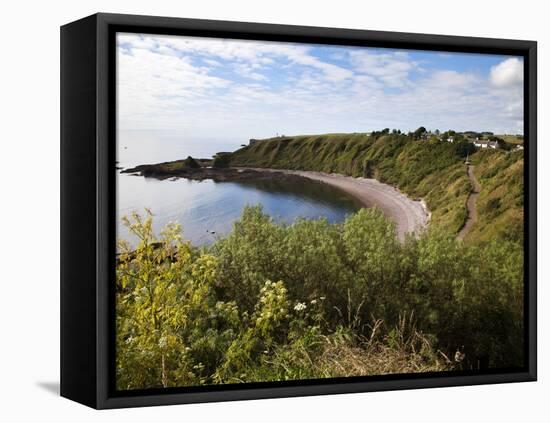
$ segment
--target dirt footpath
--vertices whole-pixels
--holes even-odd
[[[476,206],[477,198],[481,189],[481,186],[475,176],[474,171],[474,166],[468,164],[467,173],[473,188],[467,201],[467,211],[468,215],[466,221],[464,225],[458,234],[457,239],[463,240],[477,220],[477,208]]]

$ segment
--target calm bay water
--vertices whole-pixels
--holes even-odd
[[[121,222],[121,217],[135,211],[144,214],[144,208],[150,208],[154,215],[154,230],[157,235],[170,220],[182,224],[184,238],[189,240],[195,245],[204,245],[209,244],[230,231],[234,222],[241,217],[243,206],[261,204],[264,210],[277,221],[292,223],[299,217],[312,218],[325,218],[330,222],[340,222],[349,214],[357,210],[360,204],[352,197],[336,188],[315,181],[305,180],[299,184],[283,180],[244,181],[234,182],[193,181],[185,179],[162,180],[118,173],[117,182],[117,236],[135,242]],[[210,157],[213,153],[206,154],[199,146],[188,145],[183,148],[176,142],[177,152],[169,148],[158,149],[158,144],[145,139],[136,141],[134,136],[126,149],[119,141],[118,158],[119,166],[128,167],[146,163],[152,163],[183,158],[190,154],[196,157]],[[147,149],[151,143],[151,153],[144,159],[143,151]],[[141,143],[140,148],[136,148],[137,143]]]
[[[315,218],[325,217],[331,222],[338,222],[358,208],[357,202],[348,195],[325,184],[307,180],[298,186],[295,182],[276,180],[265,181],[227,182],[216,183],[210,180],[200,182],[183,179],[161,181],[154,179],[123,174],[119,175],[117,188],[118,236],[131,240],[126,228],[120,223],[120,217],[135,211],[143,213],[146,206],[154,213],[154,231],[158,234],[164,225],[171,221],[179,222],[183,227],[184,238],[191,240],[194,245],[202,245],[211,243],[231,230],[233,222],[240,217],[244,206],[261,204],[266,212],[276,220],[291,223],[298,217]]]

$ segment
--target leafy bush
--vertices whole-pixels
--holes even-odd
[[[504,241],[474,245],[455,240],[445,232],[430,230],[418,239],[411,237],[402,243],[397,240],[394,226],[378,209],[363,209],[348,217],[343,224],[330,224],[323,220],[299,220],[291,225],[276,224],[258,207],[246,207],[230,234],[207,249],[197,249],[182,241],[178,226],[172,224],[157,238],[152,234],[151,215],[145,218],[135,215],[124,222],[141,241],[132,249],[124,240],[120,242],[117,266],[117,388],[125,389],[364,375],[522,366],[523,361],[523,251],[520,242]],[[453,361],[457,348],[466,354],[465,360]]]
[[[214,156],[212,163],[212,166],[216,168],[225,168],[229,166],[229,154],[225,153],[219,153]]]

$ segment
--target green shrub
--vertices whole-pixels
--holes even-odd
[[[216,168],[225,168],[229,166],[229,158],[230,160],[229,154],[225,153],[219,153],[214,156],[212,163],[212,166]]]
[[[523,365],[523,251],[521,243],[504,240],[478,244],[465,244],[444,231],[431,229],[417,239],[411,237],[401,243],[396,239],[394,226],[378,209],[363,209],[347,218],[343,224],[330,224],[323,220],[299,220],[292,225],[276,224],[258,207],[247,207],[230,234],[207,249],[197,249],[182,241],[178,225],[169,225],[159,238],[153,236],[151,219],[136,215],[124,222],[141,241],[133,248],[121,240],[117,265],[116,295],[117,317],[117,388],[125,389],[331,377],[466,369],[518,367]],[[452,361],[457,348],[467,353],[465,360],[459,363]]]

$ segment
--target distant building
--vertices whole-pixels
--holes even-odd
[[[516,145],[515,150],[521,151],[519,150],[524,150],[524,146],[522,145],[518,145],[520,144]]]
[[[498,142],[494,141],[487,141],[476,139],[473,143],[475,144],[473,145],[479,148],[487,148],[498,149]]]
[[[453,143],[455,139],[453,136],[449,136],[446,140],[448,142]]]

